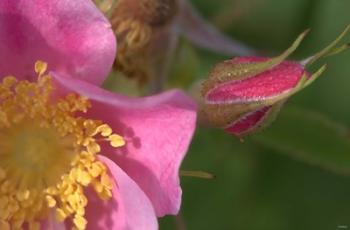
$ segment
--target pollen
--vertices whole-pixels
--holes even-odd
[[[92,106],[88,99],[79,95],[71,94],[59,99],[53,95],[55,89],[50,75],[46,73],[47,63],[39,61],[35,64],[35,71],[38,77],[36,82],[24,81],[12,76],[5,77],[0,84],[0,229],[40,229],[40,223],[49,217],[50,213],[54,213],[57,220],[61,222],[69,219],[76,229],[82,230],[86,228],[85,208],[89,202],[84,191],[90,186],[103,201],[112,197],[112,181],[104,164],[97,157],[101,150],[100,142],[109,142],[112,147],[117,148],[125,144],[123,137],[113,132],[111,127],[101,121],[86,118],[82,116]]]

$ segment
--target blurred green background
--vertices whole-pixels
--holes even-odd
[[[293,230],[350,229],[350,162],[350,102],[350,50],[334,57],[323,59],[320,63],[328,62],[329,69],[311,86],[297,95],[291,98],[276,122],[264,132],[256,136],[246,138],[243,143],[219,130],[200,127],[197,131],[182,169],[187,170],[203,170],[215,174],[216,179],[206,180],[182,176],[183,201],[181,214],[177,217],[167,217],[160,220],[161,229],[192,229],[277,230]],[[192,2],[202,14],[206,18],[227,34],[243,42],[267,55],[275,55],[286,49],[299,33],[308,28],[312,30],[294,56],[295,59],[306,57],[327,45],[350,23],[350,0],[193,0]],[[204,51],[190,45],[183,40],[172,74],[174,86],[183,79],[197,79],[204,77],[213,64],[229,58]],[[345,40],[350,41],[350,35]]]

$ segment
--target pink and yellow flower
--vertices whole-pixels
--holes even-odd
[[[181,92],[174,90],[155,96],[143,98],[129,98],[106,91],[95,85],[101,83],[112,66],[116,47],[115,38],[108,22],[90,1],[82,0],[69,1],[65,0],[5,0],[0,2],[0,50],[0,119],[0,229],[74,229],[157,229],[157,217],[178,213],[181,200],[181,191],[178,174],[179,167],[186,152],[195,127],[196,112],[194,102]],[[50,72],[46,72],[47,64],[38,60],[45,60],[49,65]],[[34,72],[32,67],[36,62]]]

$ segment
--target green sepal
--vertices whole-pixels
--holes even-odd
[[[324,57],[332,56],[342,52],[350,47],[350,43],[346,43],[348,44],[345,44],[339,47],[337,47],[333,49],[326,55]]]
[[[309,66],[321,58],[334,55],[339,53],[349,48],[349,43],[339,46],[338,45],[339,43],[345,36],[350,30],[350,25],[348,25],[340,35],[329,45],[319,52],[303,61],[303,63],[305,66]]]
[[[266,71],[280,64],[294,52],[298,47],[309,31],[308,29],[298,36],[298,37],[289,48],[280,55],[276,57],[270,59],[264,62],[252,63],[232,63],[232,61],[227,61],[217,64],[209,74],[209,79],[203,84],[202,95],[205,96],[209,91],[218,86],[232,81],[240,80],[248,78],[257,75]]]
[[[311,75],[308,79],[301,87],[298,91],[299,91],[305,88],[313,83],[327,68],[327,64],[325,64],[320,68],[315,72],[315,73]]]

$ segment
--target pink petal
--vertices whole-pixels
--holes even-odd
[[[271,106],[267,106],[262,108],[244,115],[245,116],[243,116],[228,127],[225,130],[230,133],[238,136],[251,130],[257,127],[264,119],[272,107]]]
[[[33,79],[35,75],[33,70],[34,64],[37,60],[42,60],[48,63],[50,69],[60,73],[80,78],[95,84],[99,84],[104,80],[112,65],[116,51],[116,41],[110,25],[106,18],[100,13],[91,0],[0,0],[0,78],[9,75],[14,75],[19,78]]]
[[[211,102],[230,103],[236,103],[257,101],[280,95],[293,89],[298,83],[305,71],[302,65],[296,62],[288,61],[284,61],[279,65],[269,70],[255,76],[253,76],[243,80],[233,81],[215,88],[209,92],[206,99]],[[249,57],[245,58],[242,58],[236,58],[232,60],[232,63],[251,63],[265,61],[268,59],[262,58]]]
[[[86,217],[88,221],[87,230],[95,230],[99,229],[102,230],[106,229],[121,230],[151,230],[158,229],[157,219],[152,204],[148,198],[137,184],[120,168],[112,161],[105,157],[101,156],[100,158],[106,165],[109,168],[111,175],[115,180],[115,185],[112,192],[113,196],[111,200],[107,201],[103,201],[99,198],[97,196],[93,190],[88,193],[88,204],[86,210]]]
[[[127,146],[116,151],[107,147],[103,150],[106,155],[120,166],[133,180],[137,182],[153,203],[158,217],[167,214],[176,214],[179,209],[181,201],[181,191],[178,172],[181,163],[186,153],[196,125],[196,106],[192,100],[179,91],[171,91],[155,96],[138,99],[129,98],[117,95],[76,79],[64,77],[54,77],[63,91],[73,91],[86,96],[92,101],[93,106],[88,115],[96,119],[100,119],[112,126],[115,132],[124,136],[127,141]]]

